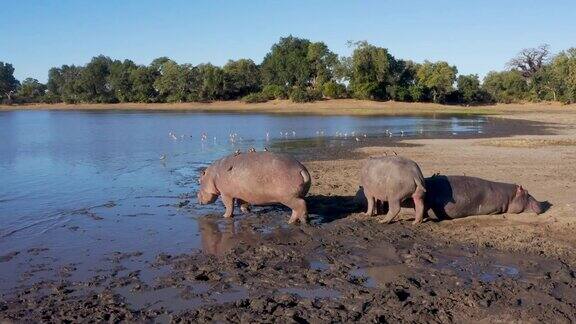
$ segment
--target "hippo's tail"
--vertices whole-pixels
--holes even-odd
[[[415,185],[416,183],[417,190],[420,190],[425,193],[426,191],[426,190],[425,186],[423,182],[424,182],[422,177],[415,177],[414,179]]]
[[[305,169],[303,169],[300,173],[302,177],[304,182],[303,187],[303,193],[305,196],[308,192],[311,186],[311,178],[309,172]]]

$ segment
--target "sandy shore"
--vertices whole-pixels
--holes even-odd
[[[107,104],[36,104],[7,106],[9,105],[0,105],[0,111],[5,110],[142,110],[217,112],[293,114],[336,115],[390,115],[431,114],[439,113],[452,114],[511,114],[531,112],[554,113],[576,112],[576,105],[563,105],[558,103],[518,104],[502,104],[487,106],[470,107],[443,105],[428,103],[381,102],[350,99],[341,99],[337,100],[326,100],[310,103],[295,103],[288,100],[275,100],[264,103],[249,104],[239,101],[222,101],[207,103],[192,102],[188,103],[129,103]]]
[[[203,252],[192,252],[179,255],[159,254],[149,268],[141,264],[135,271],[125,269],[139,259],[140,252],[119,251],[112,259],[114,271],[103,271],[89,281],[73,282],[74,266],[59,271],[56,280],[45,280],[15,291],[13,296],[0,297],[0,321],[67,321],[254,322],[424,322],[447,323],[478,322],[576,322],[576,235],[576,174],[576,113],[571,106],[520,106],[493,107],[503,118],[542,122],[542,135],[526,135],[501,138],[445,139],[414,139],[362,147],[344,152],[338,147],[323,160],[319,158],[305,162],[313,178],[313,185],[307,199],[312,219],[311,226],[285,226],[288,211],[281,208],[264,207],[230,222],[214,215],[199,218]],[[551,203],[552,207],[543,214],[479,216],[450,221],[428,221],[418,226],[411,225],[412,209],[403,210],[401,220],[392,224],[381,224],[378,217],[365,217],[352,201],[358,186],[358,168],[363,158],[392,151],[418,161],[426,177],[438,172],[445,174],[462,174],[521,184],[537,199]],[[434,112],[445,108],[424,106],[418,109]],[[404,108],[395,107],[385,111],[404,112]],[[331,112],[330,108],[317,107],[316,111]],[[381,106],[365,110],[376,112]]]

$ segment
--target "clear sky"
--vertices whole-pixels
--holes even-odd
[[[527,0],[444,0],[382,1],[362,0],[319,0],[277,1],[251,0],[239,1],[208,0],[168,1],[136,0],[75,0],[0,0],[0,61],[12,63],[16,69],[15,76],[21,80],[30,76],[46,82],[48,68],[65,64],[84,64],[96,55],[101,54],[120,59],[129,58],[140,64],[147,64],[156,57],[167,56],[179,62],[196,64],[206,62],[222,65],[229,59],[250,58],[259,63],[270,48],[281,36],[292,35],[325,42],[338,55],[351,54],[345,43],[349,40],[366,40],[373,44],[385,47],[396,57],[418,61],[429,60],[445,60],[457,66],[460,74],[477,73],[483,76],[489,71],[503,69],[506,62],[522,48],[548,43],[554,52],[576,46],[576,0],[537,1]]]

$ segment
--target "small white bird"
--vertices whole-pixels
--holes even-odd
[[[160,160],[165,160],[166,159],[166,155],[164,154],[163,153],[160,157]]]

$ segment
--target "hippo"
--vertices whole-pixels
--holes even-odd
[[[292,214],[289,223],[299,221],[307,223],[307,208],[304,196],[308,193],[311,183],[310,174],[302,164],[292,157],[288,155],[269,152],[251,152],[247,153],[236,153],[220,159],[201,172],[199,181],[200,185],[198,196],[199,204],[212,204],[220,195],[226,208],[224,217],[232,217],[234,210],[234,199],[241,207],[242,211],[248,211],[249,205],[264,205],[278,203],[282,204],[292,209]]]
[[[415,216],[414,224],[422,223],[424,212],[424,199],[426,191],[424,184],[424,178],[418,165],[412,160],[398,156],[383,156],[385,157],[372,158],[368,159],[364,164],[360,172],[360,184],[367,199],[367,208],[366,215],[372,216],[378,213],[378,205],[382,202],[388,202],[388,218],[386,222],[389,223],[397,216],[400,210],[402,201],[410,197],[414,200]]]
[[[522,186],[514,184],[495,182],[468,176],[455,176],[435,175],[425,179],[426,188],[428,193],[425,198],[426,210],[431,209],[437,218],[442,219],[448,218],[452,219],[475,215],[482,215],[506,213],[512,213],[516,214],[529,211],[539,214],[543,212],[543,204],[534,199]]]

